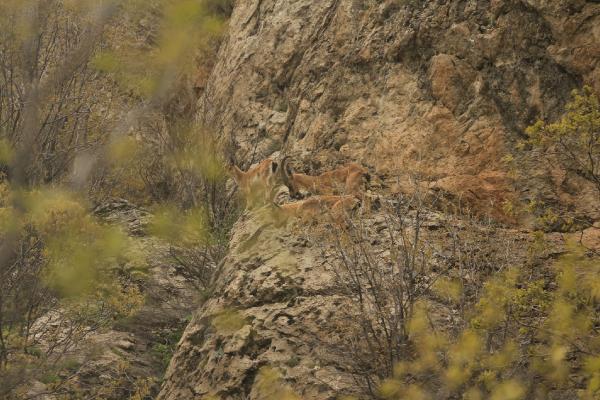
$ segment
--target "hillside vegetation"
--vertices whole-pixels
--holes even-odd
[[[322,400],[409,399],[600,399],[600,4],[592,1],[548,2],[513,0],[474,2],[416,1],[264,0],[8,0],[0,2],[0,399]]]

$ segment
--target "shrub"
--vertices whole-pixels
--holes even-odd
[[[525,130],[529,138],[522,144],[545,151],[547,155],[553,155],[567,168],[593,183],[600,193],[600,103],[597,96],[589,85],[580,90],[574,90],[570,101],[566,107],[567,112],[561,119],[553,123],[539,121]]]

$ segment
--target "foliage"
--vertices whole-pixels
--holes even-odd
[[[114,36],[115,40],[120,39],[122,43],[115,43],[109,48],[97,54],[91,62],[99,70],[110,75],[123,89],[131,92],[134,96],[146,99],[158,106],[164,104],[173,93],[182,74],[191,74],[195,65],[195,58],[198,51],[211,46],[211,41],[219,37],[223,28],[222,20],[205,2],[190,0],[163,0],[155,2],[144,2],[136,0],[123,1],[122,11],[126,17],[140,22],[145,19],[154,25],[145,35],[150,35],[154,44],[150,47],[141,45],[135,40],[122,40],[120,27],[114,27],[109,36]]]
[[[346,322],[357,321],[356,331],[348,334],[343,346],[349,348],[352,359],[353,372],[363,380],[369,393],[374,394],[378,381],[392,373],[395,363],[407,356],[408,332],[408,325],[418,293],[422,290],[421,270],[425,261],[424,255],[429,251],[421,237],[422,217],[421,199],[418,194],[408,203],[400,202],[397,209],[387,211],[385,220],[390,243],[395,244],[389,250],[389,258],[369,245],[371,237],[360,222],[343,233],[338,232],[324,240],[334,243],[333,253],[325,254],[326,259],[332,260],[342,293],[352,299],[355,307],[347,310]],[[413,205],[418,209],[408,219],[404,217]],[[410,223],[414,223],[413,229],[409,228]]]
[[[597,328],[600,260],[596,253],[567,241],[561,256],[556,262],[547,256],[556,243],[550,244],[543,231],[532,234],[527,245],[498,231],[494,225],[482,227],[480,220],[471,226],[465,217],[443,217],[431,211],[431,204],[420,201],[418,189],[412,197],[390,200],[393,207],[383,204],[375,230],[368,214],[350,222],[348,226],[332,235],[317,235],[315,244],[320,244],[337,275],[338,288],[348,301],[340,310],[340,330],[345,329],[343,337],[328,342],[331,350],[342,357],[363,387],[365,397],[390,399],[428,399],[439,398],[494,399],[596,398],[600,395],[596,365],[600,337]]]
[[[151,351],[154,357],[158,359],[163,370],[166,370],[171,359],[176,349],[176,347],[183,333],[184,326],[182,326],[178,329],[172,330],[168,330],[164,331],[161,335],[162,341],[154,344],[152,347]],[[190,321],[187,318],[186,323]]]
[[[122,121],[112,134],[112,141],[117,146],[110,146],[102,159],[101,168],[93,175],[92,196],[100,201],[110,196],[125,197],[138,204],[168,200],[189,208],[198,206],[206,192],[205,187],[222,180],[218,145],[210,132],[194,123],[197,95],[193,89],[197,83],[197,74],[212,64],[224,25],[221,15],[226,2],[212,1],[166,0],[147,2],[128,0],[122,6],[122,16],[108,28],[104,48],[92,59],[92,65],[108,80],[117,84],[113,91],[131,104],[123,104],[124,110],[114,110]],[[140,35],[130,26],[144,26]]]
[[[84,396],[69,378],[83,364],[70,359],[71,352],[93,332],[111,327],[120,319],[134,315],[144,304],[136,242],[116,226],[101,223],[89,213],[90,203],[122,196],[150,206],[156,211],[148,232],[168,243],[181,275],[198,282],[198,287],[209,292],[214,270],[226,253],[229,230],[238,214],[237,204],[228,188],[224,162],[231,150],[211,130],[195,121],[196,103],[205,81],[196,86],[198,66],[210,70],[233,0],[77,0],[7,0],[0,3],[0,398],[23,397],[33,379],[42,382],[59,398]],[[473,239],[448,221],[437,226],[454,249],[448,254],[424,232],[427,212],[420,191],[412,198],[404,197],[384,211],[387,249],[377,248],[383,241],[357,222],[320,243],[334,262],[340,291],[351,306],[341,311],[349,322],[340,347],[369,395],[387,399],[426,399],[430,398],[501,399],[547,398],[549,394],[593,399],[600,397],[600,347],[598,305],[600,298],[600,263],[596,256],[571,243],[550,269],[540,265],[538,254],[546,242],[542,232],[532,239],[529,265],[513,265],[510,255],[514,242],[500,244],[508,249],[500,258],[477,247],[493,236]],[[524,147],[534,148],[593,183],[600,190],[600,104],[590,87],[574,92],[564,117],[553,123],[538,122],[528,129]],[[95,398],[148,398],[156,384],[151,378],[130,378],[128,362],[121,360],[108,367],[115,384],[92,389]],[[275,368],[261,367],[252,388],[256,398],[298,399]],[[247,326],[248,320],[236,309],[225,309],[210,321],[217,334],[230,335]],[[528,212],[536,213],[544,225],[569,229],[578,224],[533,201]],[[164,367],[168,363],[181,332],[172,331],[150,350]],[[409,0],[395,2],[411,8],[421,7],[424,2]],[[302,362],[294,355],[286,361],[292,367]],[[513,204],[506,204],[507,212],[515,212]]]
[[[60,362],[76,346],[90,334],[136,312],[142,305],[143,297],[134,280],[119,267],[133,261],[128,255],[128,248],[134,247],[131,240],[115,227],[102,225],[88,214],[81,200],[72,194],[55,189],[13,190],[8,189],[0,201],[0,211],[4,217],[0,233],[3,255],[0,273],[0,378],[2,389],[10,391],[40,374],[46,374],[60,366]]]
[[[275,369],[270,367],[262,367],[258,373],[254,387],[256,398],[268,400],[273,400],[277,399],[284,400],[298,400],[301,398],[282,382],[281,374]]]
[[[90,214],[90,204],[123,195],[142,203],[170,202],[159,207],[152,232],[187,250],[210,249],[211,267],[224,251],[233,203],[226,194],[219,145],[212,135],[192,123],[197,97],[191,88],[199,56],[214,52],[233,4],[228,0],[93,1],[89,0],[10,0],[0,3],[0,397],[22,396],[32,380],[41,379],[55,395],[75,396],[79,389],[71,383],[64,360],[87,336],[136,313],[144,302],[138,244],[116,226],[102,223]],[[99,388],[95,396],[145,398],[154,382],[132,380],[124,372],[129,366],[115,365],[116,387]]]
[[[415,382],[419,383],[418,391],[427,399],[441,394],[446,397],[457,396],[479,399],[484,398],[505,399],[546,398],[552,392],[568,396],[576,395],[580,398],[597,398],[599,392],[596,361],[599,349],[598,332],[594,327],[598,318],[596,311],[599,261],[572,244],[567,252],[555,266],[556,276],[553,281],[557,290],[547,290],[548,282],[528,281],[524,270],[513,268],[493,277],[485,284],[483,294],[472,309],[469,322],[458,336],[453,337],[430,325],[428,305],[424,302],[412,319],[410,336],[415,350],[412,358],[398,364],[393,376],[381,385],[382,398],[401,399],[415,389]],[[582,379],[572,379],[576,372]]]
[[[548,179],[562,179],[561,190],[571,195],[586,196],[586,182],[592,184],[600,194],[599,178],[600,146],[600,104],[597,96],[590,87],[586,86],[579,90],[573,90],[564,115],[553,123],[540,120],[526,129],[527,139],[519,142],[516,148],[524,155],[530,155],[524,159],[509,154],[502,159],[512,178],[525,180],[531,177],[529,171],[521,165],[523,161],[538,163],[546,161],[551,169],[546,170]],[[529,219],[535,224],[535,228],[550,232],[575,232],[590,227],[590,217],[580,210],[548,197],[548,193],[533,190],[534,196],[524,204],[514,201],[506,201],[503,206],[506,215],[512,218]]]
[[[232,193],[226,189],[226,175],[222,162],[225,149],[212,131],[195,122],[197,95],[192,89],[197,83],[197,72],[211,67],[224,26],[224,20],[231,12],[232,2],[227,0],[163,0],[156,2],[142,2],[130,0],[124,4],[124,17],[108,30],[105,49],[94,57],[92,64],[106,76],[135,99],[133,133],[113,135],[112,143],[92,180],[91,194],[95,201],[101,202],[110,197],[125,197],[139,204],[158,205],[152,231],[167,239],[171,246],[171,253],[178,264],[180,273],[198,282],[205,288],[214,269],[226,252],[229,231],[237,216],[237,203]],[[144,25],[144,37],[140,39],[122,28],[134,24]],[[175,221],[181,222],[185,228],[180,230]]]
[[[0,114],[0,149],[0,164],[6,165],[6,143],[14,148],[13,157],[18,161],[27,157],[28,165],[13,165],[12,175],[33,184],[52,182],[65,177],[70,171],[72,160],[76,153],[85,151],[97,145],[107,121],[101,105],[102,95],[90,96],[94,92],[98,94],[100,83],[87,62],[99,42],[104,25],[113,10],[109,7],[100,6],[92,13],[79,14],[80,9],[64,6],[60,1],[41,1],[26,0],[21,2],[5,1],[0,6]]]
[[[600,192],[600,103],[597,96],[589,85],[580,90],[574,90],[570,101],[567,105],[565,115],[559,120],[553,123],[537,122],[526,130],[528,138],[523,144],[544,150],[548,153],[554,155],[562,162],[564,166],[592,182]]]
[[[386,378],[394,375],[400,363],[412,357],[415,352],[411,335],[417,322],[427,325],[426,319],[420,320],[415,319],[424,305],[424,299],[429,299],[445,312],[452,309],[451,320],[465,317],[467,304],[480,289],[480,282],[494,270],[505,267],[513,244],[511,240],[499,241],[492,252],[481,244],[484,239],[497,240],[492,226],[475,233],[461,232],[459,220],[432,213],[428,207],[427,187],[415,180],[415,189],[412,195],[401,195],[382,204],[378,214],[382,221],[374,227],[370,215],[363,215],[332,235],[315,235],[335,273],[340,293],[349,299],[349,305],[341,309],[341,327],[346,333],[338,343],[330,343],[332,350],[342,355],[367,395],[377,396],[379,384]],[[430,363],[435,363],[435,352],[446,344],[435,337],[424,338],[429,352],[423,357]],[[460,325],[443,326],[444,330],[455,331]],[[435,226],[436,236],[431,233],[426,226]]]

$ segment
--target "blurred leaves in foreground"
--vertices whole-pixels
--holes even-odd
[[[221,217],[229,203],[220,203],[216,186],[225,184],[216,147],[192,124],[196,99],[191,86],[199,58],[211,54],[222,33],[231,2],[219,0],[43,0],[8,0],[0,2],[0,213],[0,398],[24,395],[33,380],[46,382],[50,391],[66,390],[69,353],[91,334],[139,311],[144,301],[143,288],[146,260],[140,245],[117,226],[105,224],[90,214],[91,204],[116,195],[131,198],[138,203],[163,203],[153,225],[154,234],[185,247],[209,242],[208,237],[225,237],[229,219]],[[128,393],[140,399],[147,395],[149,382],[143,381]],[[99,397],[112,393],[112,388],[96,388]],[[202,184],[213,185],[212,195],[199,196],[205,192]],[[222,247],[213,252],[216,257],[224,252]],[[115,364],[117,370],[127,367]]]
[[[467,399],[546,399],[550,392],[570,398],[595,399],[600,395],[600,336],[597,331],[598,315],[598,286],[600,282],[600,260],[576,244],[570,243],[567,251],[555,265],[555,280],[540,286],[535,282],[527,282],[526,270],[512,268],[488,280],[481,297],[471,312],[468,324],[457,337],[432,325],[429,306],[426,301],[417,308],[410,325],[410,341],[414,352],[412,357],[397,364],[394,375],[382,383],[379,394],[386,399],[421,399],[461,397]],[[557,286],[554,290],[543,289],[549,284]]]
[[[112,325],[115,321],[132,315],[143,305],[143,296],[138,286],[139,278],[127,272],[140,265],[135,243],[117,227],[103,224],[90,215],[84,201],[74,194],[57,188],[13,189],[5,181],[0,184],[0,213],[2,220],[0,227],[0,242],[2,246],[2,267],[0,271],[0,293],[3,300],[0,305],[0,382],[9,392],[52,368],[61,368],[62,362],[73,348],[92,332]],[[9,373],[15,367],[23,372],[16,375]]]
[[[185,74],[192,74],[197,66],[197,56],[208,49],[212,43],[220,38],[224,28],[224,17],[215,12],[214,0],[170,0],[150,1],[126,0],[121,2],[122,12],[138,24],[146,28],[146,43],[137,40],[123,41],[98,53],[92,61],[92,65],[99,70],[112,76],[122,88],[151,101],[164,101],[171,93],[178,80]],[[108,35],[117,37],[123,33],[117,27]]]
[[[200,208],[187,211],[180,211],[176,206],[162,206],[156,210],[150,230],[152,234],[178,246],[185,247],[190,247],[205,243],[209,240],[210,236],[206,229],[206,212]]]

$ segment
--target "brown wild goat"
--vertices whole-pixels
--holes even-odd
[[[360,204],[360,200],[355,195],[346,195],[342,196],[334,195],[317,195],[293,203],[289,203],[279,206],[275,205],[280,213],[277,217],[279,221],[285,223],[291,217],[297,218],[304,222],[308,222],[318,217],[330,215],[336,223],[342,222],[347,213],[353,210]]]
[[[304,189],[312,194],[325,195],[351,195],[358,196],[362,193],[365,183],[370,180],[370,176],[367,170],[358,164],[354,163],[350,163],[334,170],[325,172],[317,176],[313,176],[299,173],[294,173],[286,162],[288,157],[284,157],[280,170],[283,183],[290,189],[290,196],[297,198],[300,194],[300,190]]]
[[[240,169],[233,163],[230,167],[230,172],[240,189],[243,195],[250,204],[265,203],[272,201],[274,194],[274,188],[283,183],[282,176],[279,172],[279,163],[271,158],[267,158],[245,172]]]

